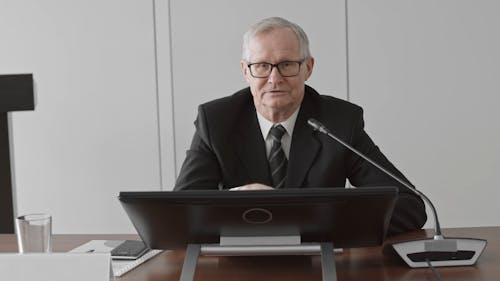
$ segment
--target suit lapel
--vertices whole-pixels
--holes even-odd
[[[293,133],[289,157],[286,187],[302,187],[304,180],[314,161],[314,160],[321,149],[321,144],[316,137],[313,129],[307,124],[307,120],[312,117],[314,118],[314,105],[311,99],[312,93],[308,93],[306,86],[306,92],[295,125]]]
[[[260,183],[268,185],[272,185],[269,172],[269,165],[266,156],[265,145],[257,118],[253,104],[248,106],[246,112],[242,113],[242,117],[237,130],[235,142],[237,145],[237,153],[242,163],[245,167],[250,181],[249,183]]]

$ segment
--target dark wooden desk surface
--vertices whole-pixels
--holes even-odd
[[[210,257],[204,256],[199,258],[195,280],[236,280],[241,281],[272,280],[316,280],[321,281],[321,265],[319,256],[280,256],[250,257]],[[400,281],[409,280],[436,280],[430,269],[411,269],[399,260],[383,255],[381,247],[347,249],[342,253],[335,256],[338,281],[363,280],[396,280]],[[444,229],[444,235],[451,237],[470,237],[488,239],[488,244],[486,249],[475,266],[437,268],[444,280],[464,281],[477,280],[500,280],[500,227],[482,227],[478,228],[466,228]],[[184,251],[166,251],[118,279],[120,281],[165,281],[178,280],[184,257]],[[137,239],[136,235],[54,235],[54,251],[59,252],[67,251],[92,239]],[[15,235],[7,234],[0,234],[0,252],[17,252],[17,247]],[[432,231],[422,231],[415,232],[390,238],[386,242],[414,239],[432,235]]]

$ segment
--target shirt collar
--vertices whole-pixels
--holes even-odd
[[[270,130],[275,123],[273,123],[268,120],[257,111],[256,110],[257,114],[258,120],[264,140],[267,139]],[[295,125],[299,110],[300,110],[300,105],[291,116],[286,120],[282,122],[277,123],[275,124],[280,124],[285,128],[287,133],[291,137],[293,133],[294,125]]]

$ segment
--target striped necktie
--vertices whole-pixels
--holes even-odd
[[[272,140],[272,145],[271,150],[269,156],[269,162],[271,173],[273,185],[274,188],[283,188],[285,184],[286,179],[287,167],[287,160],[281,144],[281,139],[284,134],[287,130],[281,125],[276,125],[271,128],[270,133]]]

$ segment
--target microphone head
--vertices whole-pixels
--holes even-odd
[[[320,122],[313,118],[309,118],[307,122],[313,129],[322,133],[327,134],[329,133],[329,130]]]

